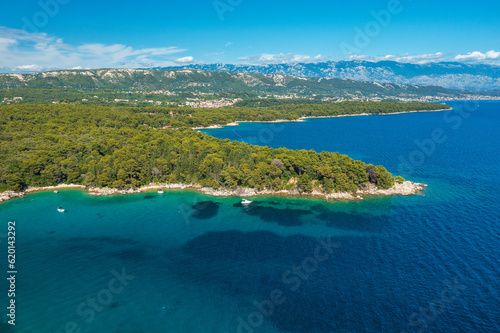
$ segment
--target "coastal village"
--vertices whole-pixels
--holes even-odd
[[[180,91],[157,90],[153,91],[117,91],[113,94],[125,96],[134,96],[139,98],[108,98],[95,95],[75,101],[61,100],[48,101],[53,104],[91,104],[96,102],[113,104],[118,103],[128,104],[136,106],[142,106],[149,105],[200,108],[212,108],[233,107],[237,102],[245,100],[242,98],[215,98],[214,94],[205,93],[196,91]],[[262,99],[318,101],[325,103],[338,103],[348,101],[356,101],[379,102],[389,100],[404,102],[429,102],[459,100],[500,100],[500,96],[488,96],[483,94],[465,93],[459,97],[443,96],[380,96],[376,95],[372,96],[366,96],[357,90],[356,94],[346,93],[345,96],[333,96],[301,95],[294,93],[284,95],[276,94],[269,94],[256,97]],[[29,102],[22,96],[10,97],[2,97],[0,92],[0,105],[6,105]],[[151,98],[152,95],[162,96],[156,99]],[[139,99],[140,96],[147,96],[147,99]],[[186,95],[194,97],[181,97]]]
[[[7,105],[17,102],[23,101],[23,97],[15,97],[11,99],[7,98],[9,97],[4,97],[2,101],[3,104],[7,104]]]

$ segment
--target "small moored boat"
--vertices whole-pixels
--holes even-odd
[[[54,190],[54,194],[55,192],[56,194],[60,192],[56,191],[58,190]]]
[[[61,208],[63,207],[59,207],[58,206],[57,211],[62,213],[65,212],[65,209]]]
[[[241,202],[242,205],[248,205],[252,203],[254,201],[250,201],[246,199],[243,199]]]
[[[162,190],[160,190],[159,189],[158,194],[162,194],[165,192]]]

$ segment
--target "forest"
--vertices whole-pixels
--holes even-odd
[[[9,89],[0,89],[0,101],[4,98],[12,99],[19,96],[23,97],[22,101],[17,102],[21,104],[50,104],[54,101],[61,103],[102,105],[106,103],[111,104],[117,104],[111,102],[115,99],[127,99],[131,101],[138,101],[133,103],[135,105],[148,105],[144,100],[153,100],[163,102],[171,102],[183,105],[188,98],[196,98],[200,96],[197,93],[189,91],[177,91],[171,95],[162,94],[160,93],[156,94],[144,92],[116,91],[118,90],[103,89],[92,91],[69,89],[16,88]],[[204,94],[202,98],[207,99],[234,98],[248,99],[257,97],[255,93],[235,92],[217,92],[212,94]],[[83,98],[88,101],[82,102]]]
[[[310,104],[328,104],[332,102],[324,102],[320,99],[313,99],[299,98],[287,99],[265,98],[253,98],[251,99],[246,99],[239,101],[232,106],[237,107],[251,107],[256,108],[270,107],[282,105],[289,105]]]
[[[324,115],[347,113],[382,113],[415,110],[417,104],[385,103],[365,103],[353,102],[340,106],[310,105],[294,107],[277,107],[264,110],[239,108],[211,110],[180,108],[138,108],[73,105],[22,105],[0,106],[0,191],[11,190],[20,191],[29,186],[44,186],[71,183],[93,186],[120,188],[136,187],[154,182],[197,183],[207,187],[232,189],[238,186],[274,190],[297,188],[301,192],[311,192],[314,187],[327,191],[353,192],[369,183],[385,189],[393,186],[395,179],[384,167],[371,165],[334,152],[320,152],[301,150],[277,149],[218,139],[192,130],[189,126],[222,123],[238,120],[253,120],[294,119],[299,116]],[[443,108],[443,105],[424,104],[426,108]],[[168,125],[173,127],[166,129],[159,129]]]
[[[445,109],[449,109],[449,105],[415,102],[408,103],[392,102],[372,102],[351,101],[347,102],[322,104],[288,104],[278,105],[266,108],[233,107],[221,108],[216,110],[204,108],[177,108],[153,107],[139,108],[130,109],[136,112],[154,113],[167,116],[166,118],[155,118],[162,121],[164,125],[171,125],[174,127],[203,127],[221,124],[226,124],[238,121],[264,121],[287,120],[296,120],[302,117],[320,117],[346,115],[369,114],[384,114],[413,111],[425,111]],[[173,116],[169,116],[172,112]]]

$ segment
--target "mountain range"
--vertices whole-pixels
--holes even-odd
[[[327,78],[309,78],[278,74],[263,74],[222,71],[210,71],[195,69],[155,70],[127,69],[97,69],[93,70],[66,70],[29,74],[0,74],[0,89],[25,88],[58,89],[95,90],[109,89],[121,91],[145,91],[162,90],[193,91],[207,93],[219,93],[236,92],[261,94],[294,94],[298,96],[359,97],[419,97],[423,96],[448,97],[457,96],[460,92],[439,87],[370,82],[363,82],[349,79]]]
[[[216,71],[241,72],[267,74],[283,74],[301,77],[334,78],[395,84],[414,85],[439,86],[450,89],[481,91],[490,90],[500,90],[500,67],[495,65],[477,64],[468,64],[456,62],[447,62],[420,64],[403,63],[391,61],[374,62],[359,60],[353,61],[333,61],[314,63],[280,64],[254,65],[208,64],[195,64],[181,67],[186,68]]]

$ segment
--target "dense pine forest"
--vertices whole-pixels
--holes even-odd
[[[368,183],[376,184],[380,188],[390,188],[396,180],[384,167],[369,165],[337,153],[283,149],[275,149],[218,139],[192,130],[191,127],[224,124],[234,121],[255,120],[295,119],[303,116],[323,116],[345,114],[371,113],[376,114],[414,110],[444,109],[443,105],[417,103],[377,103],[349,102],[329,105],[280,106],[266,109],[230,108],[215,110],[180,108],[140,108],[73,105],[22,105],[0,106],[0,191],[10,190],[19,191],[28,186],[45,186],[66,183],[75,183],[92,186],[121,188],[136,187],[154,182],[197,183],[207,187],[232,189],[238,186],[272,190],[290,189],[296,185],[301,192],[311,192],[315,185],[327,192],[335,191],[352,192]]]
[[[449,106],[442,104],[435,104],[415,102],[410,103],[388,102],[365,102],[352,101],[347,102],[324,104],[287,104],[264,108],[233,107],[217,109],[199,108],[195,109],[191,108],[167,108],[161,107],[131,108],[127,109],[137,112],[155,113],[166,116],[165,118],[155,117],[155,119],[164,125],[171,125],[174,127],[203,127],[221,124],[226,124],[237,121],[264,121],[287,120],[296,120],[302,117],[319,117],[345,115],[370,114],[383,114],[412,111],[423,111],[430,110],[449,109]]]
[[[178,91],[173,95],[146,93],[148,92],[137,92],[110,90],[103,89],[99,90],[91,91],[71,89],[21,88],[13,88],[9,89],[0,89],[0,103],[3,98],[12,99],[19,96],[23,97],[23,101],[16,101],[22,104],[52,104],[53,100],[59,102],[57,103],[95,105],[112,104],[114,99],[125,99],[130,100],[133,105],[147,106],[151,104],[145,102],[145,100],[153,100],[163,102],[169,102],[179,104],[185,104],[187,99],[200,97],[198,93],[190,91]],[[218,92],[211,94],[203,94],[204,100],[225,98],[234,99],[238,98],[243,99],[253,99],[258,97],[255,93],[235,92]],[[308,99],[302,99],[302,101],[308,101]]]

